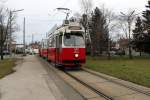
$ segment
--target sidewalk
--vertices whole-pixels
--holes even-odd
[[[23,63],[18,64],[15,68],[16,72],[12,74],[7,76],[4,78],[0,80],[0,100],[56,100],[56,97],[52,94],[56,94],[53,92],[57,92],[57,93],[59,97],[62,94],[58,94],[59,92],[60,93],[58,89],[55,85],[52,80],[50,82],[52,83],[48,84],[47,81],[47,73],[46,71],[36,57],[32,56],[28,56],[24,58]],[[62,100],[65,100],[65,98],[62,98]],[[49,86],[50,85],[52,86]]]

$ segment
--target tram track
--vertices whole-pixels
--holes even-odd
[[[65,71],[65,73],[80,83],[93,91],[107,100],[115,100],[113,98],[109,96],[98,90],[89,85],[83,81],[69,73],[70,72]]]
[[[70,74],[68,73],[70,72],[64,71],[63,71],[59,69],[59,71],[63,72],[64,73],[75,80],[79,83],[81,84],[92,91],[97,94],[101,97],[104,98],[103,100],[105,99],[106,100],[115,100],[113,98],[109,96],[94,88],[81,80]],[[92,100],[92,98],[88,98],[83,96],[85,100]],[[57,71],[57,68],[53,68],[51,69],[57,73],[58,69]],[[53,64],[49,64],[52,65],[53,67],[56,65]],[[102,98],[98,99],[96,100],[101,100],[101,99]],[[62,76],[61,78],[63,79]],[[71,86],[70,83],[69,85]],[[64,79],[64,81],[65,81],[65,80]],[[79,92],[79,94],[80,94],[80,93]],[[81,95],[82,95],[82,94],[81,93]],[[95,98],[95,97],[94,96],[94,98]]]
[[[146,91],[136,88],[132,86],[127,85],[120,82],[117,82],[117,81],[106,77],[99,74],[94,73],[94,71],[91,71],[85,68],[82,68],[82,70],[91,74],[99,77],[107,80],[114,83],[124,87],[135,91],[141,93],[145,95],[150,96],[150,91]]]
[[[80,84],[92,91],[96,94],[100,96],[99,97],[95,97],[90,98],[82,95],[82,93],[78,93],[86,100],[93,100],[94,99],[94,100],[96,99],[93,98],[99,98],[97,99],[95,100],[99,100],[115,100],[113,98],[109,96],[94,88],[87,84],[81,80],[77,78],[70,74],[68,73],[70,72],[60,70],[53,66],[56,66],[53,64],[48,63],[43,60],[45,64],[46,62],[47,65],[51,65],[45,69],[49,70],[50,70],[50,69],[54,71],[54,73],[57,73],[58,77],[59,75],[61,79],[62,78],[68,85],[73,86],[71,84],[64,79],[65,78],[60,75],[65,74],[76,81]],[[52,66],[54,67],[49,67]],[[77,89],[76,91],[78,91]],[[104,99],[101,99],[102,98]]]
[[[62,79],[76,91],[87,100],[148,100],[150,99],[149,95],[150,96],[148,92],[142,91],[133,87],[131,87],[127,85],[119,83],[112,79],[106,78],[108,77],[101,76],[97,74],[84,69],[78,70],[64,70],[66,71],[59,70],[56,68],[54,68],[54,65],[49,63],[48,63],[51,67],[52,70],[59,75],[60,78]],[[90,91],[94,91],[92,92],[98,95],[96,96],[85,96],[84,94],[88,95],[87,94],[82,92],[86,92],[87,89],[84,88],[88,88]],[[98,81],[102,79],[106,80],[104,81]],[[99,98],[100,96],[100,99],[96,99],[94,98]],[[76,82],[75,81],[78,82],[79,83],[74,83]],[[113,84],[112,86],[109,84]],[[143,99],[143,97],[145,98],[147,99]],[[122,90],[120,89],[125,88]],[[80,86],[78,85],[81,84]],[[72,80],[76,80],[74,81]],[[68,78],[69,77],[71,78]]]
[[[150,98],[149,92],[146,92],[130,86],[117,82],[114,80],[108,79],[104,77],[90,72],[88,71],[83,70],[79,71],[65,71],[65,73],[73,78],[85,86],[89,88],[107,100],[142,100],[144,99],[140,99],[142,98],[147,98],[145,99],[144,100],[149,100]],[[135,98],[136,99],[131,99],[131,98]],[[140,97],[139,94],[140,96],[141,94],[141,97],[141,98],[138,97]],[[102,81],[99,81],[100,80]]]

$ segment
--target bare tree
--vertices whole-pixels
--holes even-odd
[[[116,41],[117,41],[122,38],[124,38],[122,34],[118,33],[117,33],[115,37]]]
[[[132,56],[131,43],[131,32],[134,20],[135,20],[137,14],[135,14],[135,10],[129,10],[128,13],[124,14],[125,13],[121,12],[122,16],[121,14],[121,21],[124,22],[124,31],[126,35],[127,38],[128,36],[128,40],[129,54],[129,58],[132,59],[133,57]]]
[[[102,5],[101,10],[106,20],[106,25],[108,28],[108,44],[107,51],[108,59],[112,58],[111,57],[110,53],[111,47],[112,34],[117,30],[118,30],[118,22],[117,24],[118,17],[113,11],[106,8],[104,7],[106,6]]]
[[[93,1],[91,0],[79,0],[79,3],[81,7],[82,12],[83,10],[82,18],[81,22],[85,30],[85,36],[84,34],[85,41],[86,43],[86,39],[87,37],[90,41],[91,40],[90,37],[90,35],[88,31],[88,26],[89,20],[91,17],[92,10],[93,6]]]
[[[11,43],[11,34],[10,33],[15,31],[13,27],[15,24],[15,20],[16,16],[12,14],[12,12],[8,9],[3,7],[1,8],[0,9],[0,53],[2,61],[3,59],[3,52],[4,46],[6,42],[6,39],[8,43],[8,39]]]
[[[89,25],[91,17],[92,10],[93,6],[93,0],[79,0],[79,2],[83,15],[82,13],[81,23],[83,26],[85,31],[84,34],[85,32],[84,36],[86,47],[88,52],[90,50],[92,54],[93,50],[92,48],[93,48],[91,44],[91,37],[89,31]]]
[[[79,0],[80,5],[82,10],[84,14],[90,15],[92,11],[93,5],[93,1],[91,0]]]
[[[128,26],[127,23],[123,22],[125,21],[121,21],[119,22],[120,28],[120,29],[124,34],[126,39],[130,38],[128,36],[128,29],[127,31]]]
[[[81,14],[77,12],[76,13],[75,12],[73,16],[77,19],[81,19]]]

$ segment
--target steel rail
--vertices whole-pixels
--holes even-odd
[[[96,89],[84,82],[78,78],[69,73],[70,72],[65,71],[65,73],[77,81],[91,90],[99,95],[103,97],[107,100],[113,100],[113,98],[107,95]]]
[[[139,93],[146,94],[144,95],[150,96],[150,91],[146,92],[147,91],[143,91],[134,87],[127,85],[124,84],[111,79],[107,78],[103,76],[92,72],[84,69],[82,67],[82,70],[91,74],[99,77],[109,81],[113,83],[117,84],[126,88],[130,89]]]

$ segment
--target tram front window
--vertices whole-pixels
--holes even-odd
[[[84,40],[82,34],[83,33],[68,33],[64,34],[64,45],[67,46],[84,46],[85,44],[84,45]]]

